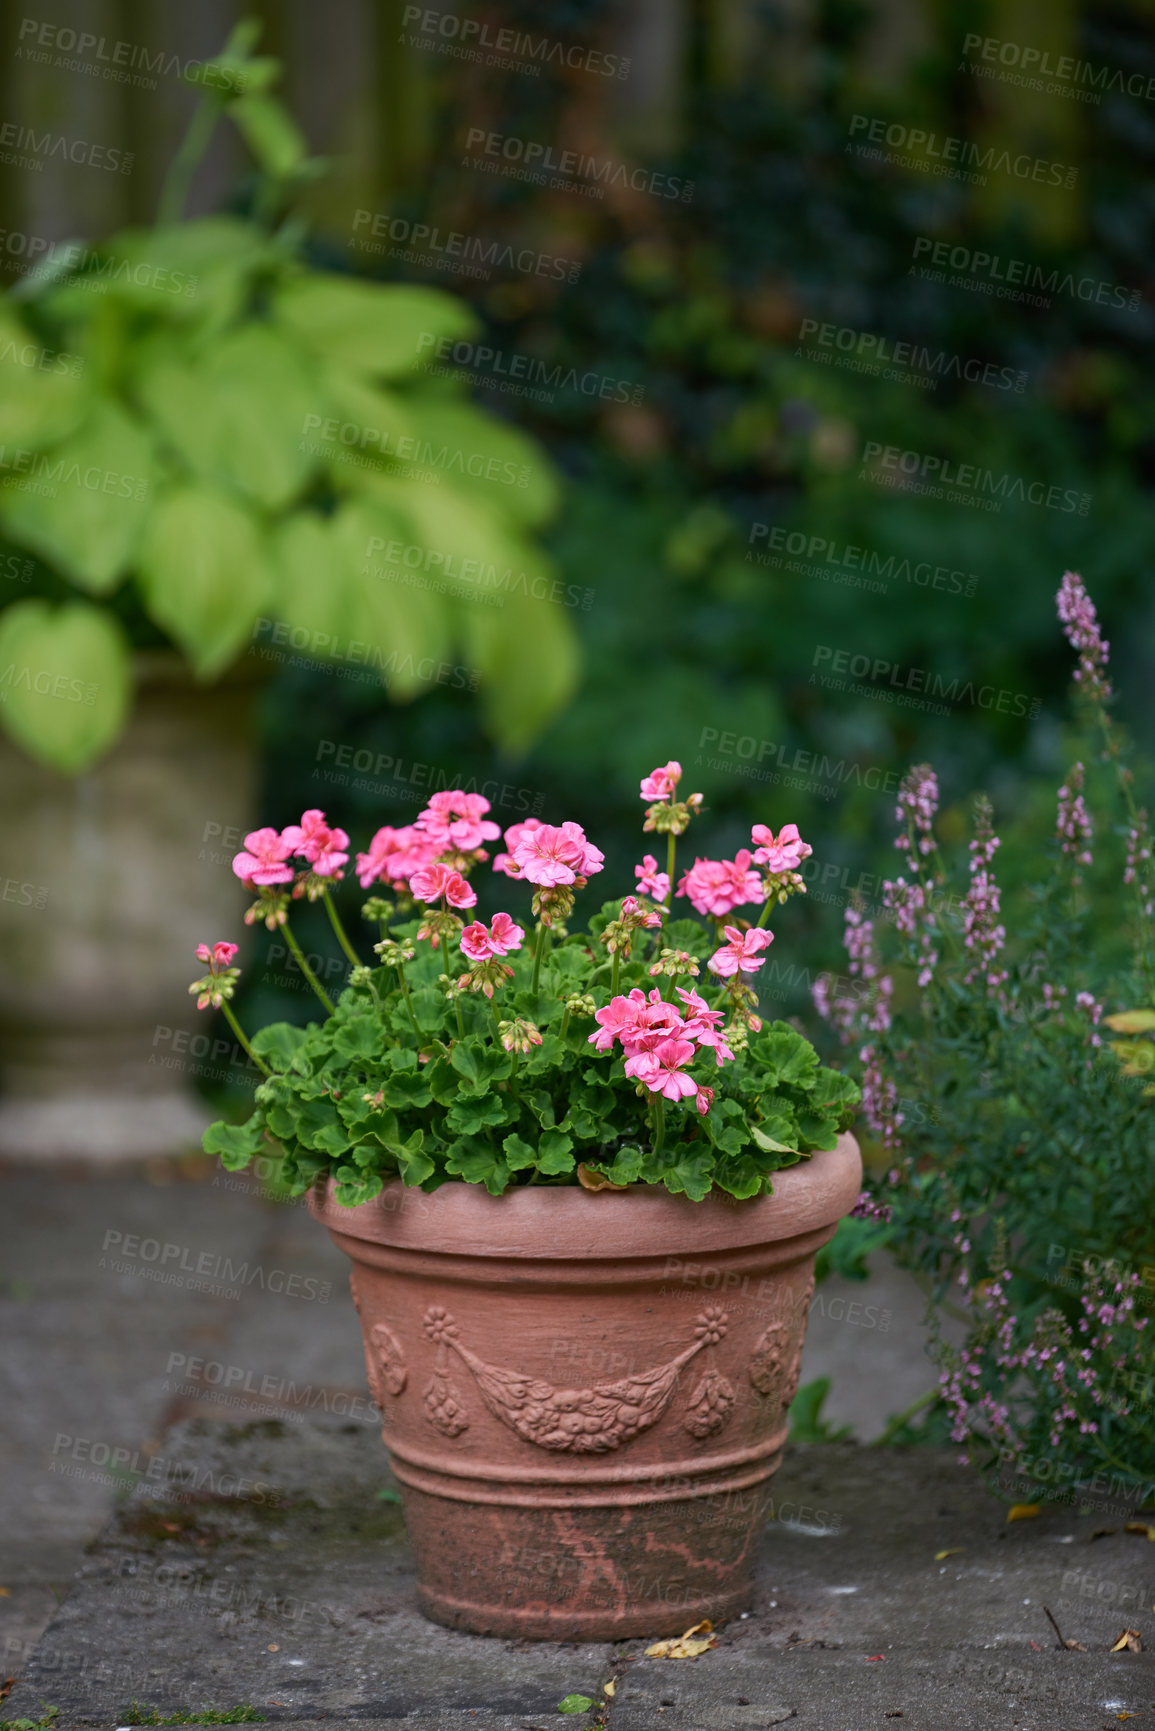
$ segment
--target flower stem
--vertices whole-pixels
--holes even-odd
[[[248,1039],[244,1033],[234,1013],[227,1002],[222,1000],[220,1006],[230,1026],[242,1048],[267,1078],[273,1073],[254,1051]]]
[[[396,969],[405,1005],[418,1046],[420,1047],[422,1037],[416,1021],[403,965],[399,964]]]
[[[452,982],[448,938],[447,933],[443,931],[441,944],[446,974]],[[459,998],[454,997],[454,1005],[459,1037],[463,1039],[465,1033],[461,1006]]]
[[[940,1395],[940,1388],[936,1385],[901,1412],[891,1418],[883,1432],[874,1440],[871,1446],[886,1446],[893,1436],[897,1434],[906,1423],[920,1411],[933,1403]]]
[[[674,895],[675,877],[676,834],[673,830],[668,832],[667,847],[667,873],[669,880],[669,886],[666,904],[668,910],[672,915],[672,904]]]
[[[335,934],[346,956],[355,967],[363,966],[360,958],[352,947],[327,887],[323,892],[323,901]]]
[[[309,982],[327,1011],[332,1015],[335,1006],[317,979],[286,919],[282,928],[287,942],[302,972]]]
[[[620,952],[615,950],[612,960],[612,964],[610,988],[611,995],[617,995],[619,984],[620,960]]]
[[[655,1138],[653,1144],[652,1152],[655,1158],[660,1154],[664,1142],[666,1125],[664,1103],[663,1097],[659,1094],[654,1094],[653,1099],[655,1130]]]
[[[540,972],[543,958],[548,949],[550,928],[542,922],[538,928],[538,936],[535,954],[532,982],[532,991],[536,997],[539,989]]]

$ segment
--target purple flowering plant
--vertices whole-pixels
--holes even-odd
[[[1001,1493],[1014,1501],[1081,1501],[1109,1485],[1122,1501],[1155,1496],[1155,1328],[1155,874],[1148,810],[1138,802],[1131,745],[1112,713],[1107,648],[1082,579],[1068,571],[1057,594],[1059,620],[1078,657],[1072,696],[1087,744],[1058,789],[1054,838],[1020,904],[1004,910],[995,862],[1001,845],[988,799],[976,798],[965,875],[945,857],[935,832],[939,785],[930,765],[913,768],[902,782],[897,811],[900,872],[884,885],[880,918],[852,905],[844,916],[850,987],[836,992],[826,976],[814,990],[819,1009],[856,1054],[861,1070],[867,1155],[880,1175],[862,1199],[845,1237],[890,1244],[904,1264],[928,1277],[938,1386],[923,1401]],[[1109,921],[1091,893],[1091,867],[1115,872]],[[956,1347],[945,1338],[940,1319],[947,1305],[966,1316],[966,1338]],[[1120,922],[1129,941],[1122,968],[1116,943]]]

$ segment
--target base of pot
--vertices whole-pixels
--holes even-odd
[[[44,1099],[11,1097],[0,1100],[0,1157],[12,1160],[83,1161],[102,1165],[183,1154],[199,1149],[202,1133],[212,1116],[195,1097],[181,1090],[145,1095],[84,1093]]]
[[[664,1605],[658,1597],[618,1612],[603,1609],[569,1610],[563,1605],[522,1605],[505,1609],[451,1597],[417,1586],[417,1606],[427,1619],[454,1630],[490,1637],[555,1642],[603,1642],[644,1636],[656,1639],[679,1635],[707,1619],[717,1627],[752,1607],[754,1586],[749,1582],[741,1589],[699,1598],[680,1598],[676,1606]]]

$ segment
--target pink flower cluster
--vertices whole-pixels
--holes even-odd
[[[765,898],[760,874],[751,869],[752,855],[748,849],[739,851],[733,860],[706,860],[698,858],[678,884],[677,895],[688,897],[698,914],[723,917],[735,908],[750,903],[761,903]]]
[[[482,921],[476,921],[463,929],[459,939],[460,947],[470,961],[479,962],[502,957],[522,947],[525,934],[524,929],[515,923],[509,913],[499,912],[494,917],[488,929]]]
[[[244,849],[237,853],[232,863],[234,873],[250,887],[267,887],[292,881],[295,874],[289,861],[294,855],[305,860],[315,877],[339,880],[343,875],[342,869],[348,860],[349,837],[345,831],[328,825],[321,809],[310,809],[303,813],[300,824],[287,826],[282,833],[268,826],[246,835]]]
[[[1079,665],[1073,677],[1081,692],[1093,701],[1104,703],[1112,697],[1112,688],[1105,674],[1110,646],[1102,637],[1095,608],[1079,575],[1069,571],[1064,574],[1056,599],[1058,614],[1069,642],[1079,652]]]
[[[505,836],[508,851],[495,860],[495,869],[511,877],[521,877],[538,886],[548,888],[573,885],[602,870],[604,854],[587,840],[581,825],[568,821],[557,827],[531,819],[509,829]]]
[[[717,1067],[735,1057],[719,1028],[724,1014],[713,1009],[691,988],[676,988],[685,1006],[684,1011],[664,1000],[656,987],[647,995],[638,987],[625,996],[618,996],[594,1015],[600,1029],[588,1039],[600,1052],[610,1051],[617,1040],[623,1046],[626,1075],[642,1083],[652,1092],[673,1100],[695,1096],[698,1111],[705,1115],[713,1099],[713,1090],[700,1086],[685,1070],[703,1048],[713,1050]]]
[[[1093,834],[1093,825],[1083,797],[1084,766],[1078,761],[1060,787],[1058,797],[1056,834],[1063,854],[1072,859],[1076,867],[1093,865],[1093,857],[1090,846]]]

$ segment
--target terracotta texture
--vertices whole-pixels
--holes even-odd
[[[361,1317],[368,1372],[417,1559],[419,1604],[436,1622],[482,1634],[566,1641],[679,1633],[702,1618],[725,1619],[746,1607],[771,1478],[781,1459],[813,1286],[813,1258],[860,1192],[861,1162],[854,1138],[845,1134],[837,1147],[776,1176],[773,1197],[693,1203],[657,1188],[623,1193],[528,1187],[496,1199],[478,1186],[452,1181],[429,1196],[394,1181],[371,1203],[344,1210],[325,1189],[311,1193],[308,1206],[354,1263],[351,1288]]]
[[[213,1039],[186,988],[197,972],[195,945],[233,932],[248,898],[230,869],[231,855],[252,823],[256,791],[255,698],[268,673],[260,665],[240,664],[211,689],[197,684],[176,656],[157,651],[136,658],[137,696],[129,725],[119,743],[86,774],[73,779],[44,768],[0,735],[0,876],[18,886],[0,904],[0,1152],[17,1158],[111,1160],[168,1154],[196,1147],[209,1117],[191,1083],[237,1063],[232,1041]]]

